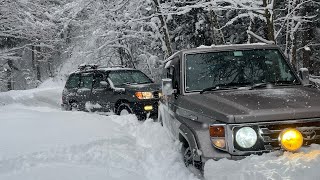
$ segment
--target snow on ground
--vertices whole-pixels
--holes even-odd
[[[216,162],[212,160],[208,161],[205,166],[205,172],[204,177],[207,179],[240,180],[265,180],[299,180],[303,179],[314,180],[320,180],[320,145],[313,145],[309,148],[303,148],[300,153],[295,153],[285,152],[284,154],[277,152],[261,155],[263,156],[251,156],[239,161],[232,161],[224,159]]]
[[[276,152],[259,156],[251,156],[243,160],[237,161],[223,160],[217,161],[209,160],[205,166],[204,177],[198,177],[193,174],[184,165],[179,150],[181,145],[176,141],[174,141],[164,128],[151,120],[139,122],[134,115],[120,116],[106,116],[83,112],[68,112],[60,110],[61,85],[56,85],[51,81],[41,88],[22,91],[13,91],[0,93],[0,180],[83,180],[87,179],[94,180],[106,179],[111,180],[115,179],[150,180],[175,179],[179,180],[212,179],[221,179],[225,180],[238,179],[248,180],[253,179],[320,179],[320,173],[320,146],[316,145],[309,148],[305,148],[299,153],[286,153],[282,155]]]
[[[59,106],[62,87],[58,87],[54,88],[44,88],[22,91],[15,91],[0,93],[0,147],[0,180],[30,180],[43,179],[47,180],[68,179],[80,180],[85,179],[95,180],[106,179],[131,179],[136,180],[153,179],[197,179],[189,170],[184,167],[179,151],[179,143],[173,141],[159,123],[154,123],[151,119],[140,123],[134,115],[122,116],[105,116],[91,113],[79,112],[69,112],[61,111]]]

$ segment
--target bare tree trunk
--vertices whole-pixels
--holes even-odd
[[[285,21],[286,23],[286,30],[285,34],[286,32],[285,41],[286,39],[285,46],[285,50],[284,52],[287,57],[289,57],[289,48],[290,42],[289,44],[290,40],[290,28],[291,24],[290,26],[289,21]],[[292,8],[290,0],[288,0],[287,5],[287,14],[290,14]]]
[[[37,49],[36,47],[32,45],[31,48],[32,52],[31,50],[32,56],[32,63],[33,71],[36,75],[36,79],[39,81],[41,80],[41,76],[40,71],[39,63],[37,59]]]
[[[40,83],[41,82],[41,78],[40,65],[39,60],[41,57],[40,55],[41,49],[38,45],[36,48],[36,55],[37,55],[35,60],[36,64],[35,62],[36,67],[36,71],[37,79]]]
[[[7,90],[9,91],[14,89],[13,73],[14,70],[19,71],[19,70],[14,64],[12,60],[7,60],[8,67],[10,67],[6,70],[7,78]]]
[[[273,14],[271,13],[270,12],[268,8],[269,7],[268,0],[263,0],[263,6],[265,7],[265,11],[264,15],[266,19],[266,31],[265,29],[266,38],[271,41],[275,41],[274,30]],[[271,8],[272,12],[274,7],[271,7],[272,9]]]
[[[293,67],[297,69],[298,66],[297,61],[297,38],[296,27],[297,25],[294,19],[291,19],[290,24],[290,30],[289,28],[290,34],[291,43],[290,54],[290,60],[293,66]],[[292,9],[297,5],[296,2],[296,0],[293,0],[288,2],[292,5],[290,5]],[[292,12],[291,13],[293,17],[296,16],[296,11],[291,10]]]
[[[217,17],[214,11],[213,12],[211,5],[210,7],[210,20],[212,31],[213,38],[215,46],[216,45],[221,44],[225,44],[225,41],[224,36],[222,30],[216,30],[221,28],[220,27],[220,26],[218,22]]]
[[[252,31],[253,20],[250,16],[250,21],[248,29],[248,31]],[[253,43],[253,39],[249,33],[246,34],[248,34],[248,38],[247,42],[248,44]]]
[[[13,90],[12,83],[12,70],[11,69],[7,69],[6,72],[7,79],[6,77],[7,83],[7,89],[8,91]]]
[[[159,0],[153,0],[154,3],[156,8],[156,12],[161,23],[161,25],[160,29],[159,29],[163,36],[163,42],[166,48],[166,57],[171,56],[173,52],[172,50],[170,38],[168,29],[167,28],[166,20],[163,14],[162,13],[160,6]]]
[[[311,37],[313,33],[312,32],[311,26],[308,22],[307,24],[306,22],[304,30],[302,34],[302,47],[305,47],[302,49],[303,53],[303,67],[308,68],[310,73],[310,74],[314,74],[314,70],[312,64],[313,64],[311,61],[311,50],[308,46],[307,48],[308,42],[312,41],[312,39]],[[308,16],[308,11],[312,10],[307,6],[301,9],[302,16]]]
[[[50,58],[48,61],[48,71],[49,77],[52,77],[50,78],[54,77],[54,75],[52,65],[52,61]]]
[[[124,55],[123,48],[119,47],[118,49],[119,59],[120,57],[120,62],[122,66],[126,66],[126,65],[124,61]]]
[[[292,36],[291,34],[292,39],[291,54],[291,62],[295,69],[296,67],[297,69],[297,42],[296,38],[297,40],[297,36],[295,32],[292,32]]]
[[[126,49],[122,47],[119,47],[118,50],[119,55],[120,59],[120,61],[121,65],[127,67],[136,68],[133,58],[130,53],[131,52],[126,52]]]
[[[313,74],[313,70],[311,69],[310,62],[310,51],[309,49],[303,48],[303,67],[308,68],[310,73]],[[308,44],[307,43],[309,32],[308,30],[307,30],[303,32],[302,41],[302,46],[304,47]]]

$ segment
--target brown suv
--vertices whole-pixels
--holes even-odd
[[[74,109],[88,111],[95,111],[112,112],[119,115],[132,113],[137,115],[138,119],[142,120],[148,117],[153,118],[157,118],[158,109],[159,91],[160,86],[146,75],[140,71],[135,69],[118,67],[109,68],[105,67],[100,67],[96,65],[81,65],[78,70],[70,74],[62,94],[62,105],[63,109],[68,110]]]

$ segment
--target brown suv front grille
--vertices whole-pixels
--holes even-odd
[[[279,142],[278,139],[279,135],[284,129],[289,128],[295,128],[299,130],[302,134],[304,138],[304,145],[307,146],[314,143],[316,144],[320,144],[320,121],[315,122],[294,123],[288,123],[286,122],[282,124],[272,124],[260,125],[258,126],[259,130],[259,133],[262,140],[263,141],[265,150],[279,150],[280,148]]]

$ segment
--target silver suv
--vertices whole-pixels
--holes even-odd
[[[162,91],[164,95],[159,108],[159,121],[171,131],[174,136],[183,143],[182,152],[186,166],[192,165],[200,169],[208,159],[218,160],[222,158],[235,159],[240,159],[252,154],[260,154],[277,150],[298,151],[301,146],[307,146],[313,143],[320,144],[320,92],[308,84],[308,69],[301,69],[299,76],[294,70],[276,45],[256,44],[250,45],[232,45],[184,50],[176,53],[168,59],[164,69],[164,77],[162,87]]]

